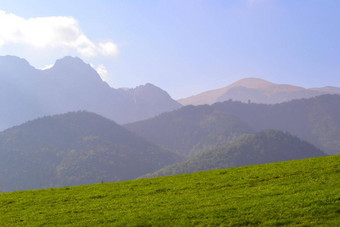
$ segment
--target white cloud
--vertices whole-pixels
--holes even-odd
[[[39,69],[44,70],[49,69],[53,67],[55,65],[53,64],[49,64],[51,65],[47,65]]]
[[[97,67],[93,67],[95,66],[91,64],[91,67],[95,69],[100,76],[102,80],[109,83],[109,79],[108,72],[106,68],[103,64],[101,64]]]
[[[116,44],[111,42],[107,42],[103,43],[99,43],[99,48],[100,48],[99,50],[101,54],[105,56],[114,55],[118,53],[118,48]]]
[[[85,57],[93,57],[98,55],[113,56],[118,54],[118,48],[116,44],[109,41],[96,43],[90,40],[81,30],[76,20],[72,17],[57,16],[55,17],[41,17],[25,19],[21,17],[1,11],[0,12],[0,47],[7,44],[22,44],[32,46],[38,48],[60,48],[60,47],[73,49]]]

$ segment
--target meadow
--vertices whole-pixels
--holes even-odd
[[[100,225],[121,226],[224,226],[257,225],[271,226],[286,225],[297,225],[306,226],[315,225],[340,226],[340,155],[308,159],[209,171],[148,179],[142,179],[113,183],[103,183],[91,185],[4,193],[0,193],[0,226],[12,226],[29,225],[33,226],[56,225],[94,226]]]

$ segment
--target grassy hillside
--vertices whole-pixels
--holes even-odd
[[[136,180],[132,181],[65,188],[6,193],[0,194],[0,226],[17,225],[66,225],[91,226],[100,225],[159,226],[228,225],[309,225],[324,224],[328,226],[335,226],[340,225],[340,155],[277,163],[218,170],[166,177]]]

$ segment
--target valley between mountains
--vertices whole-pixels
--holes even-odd
[[[177,101],[172,99],[167,92],[151,84],[147,84],[131,89],[115,89],[106,84],[92,67],[78,58],[68,57],[58,60],[52,68],[45,70],[39,70],[29,65],[28,61],[12,56],[1,56],[0,61],[0,103],[2,107],[0,122],[0,189],[5,192],[121,181],[143,178],[195,172],[199,171],[269,163],[340,154],[340,88],[331,87],[307,89],[290,85],[280,85],[255,78],[246,78],[224,88],[211,91]]]

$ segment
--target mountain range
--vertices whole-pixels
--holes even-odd
[[[0,56],[0,104],[3,111],[0,120],[0,130],[8,128],[42,116],[58,114],[73,111],[84,110],[97,113],[118,123],[126,123],[149,118],[164,112],[173,110],[181,107],[181,105],[171,98],[166,92],[151,84],[147,84],[133,89],[115,89],[109,86],[106,82],[102,81],[98,73],[88,64],[84,63],[81,59],[74,57],[65,57],[56,61],[52,68],[44,70],[35,69],[24,59],[12,56]]]
[[[290,85],[280,85],[254,78],[244,79],[226,87],[181,100],[181,104],[171,98],[168,93],[149,83],[132,89],[114,89],[104,82],[93,68],[78,58],[67,57],[57,60],[53,67],[45,70],[36,69],[23,59],[11,56],[0,57],[0,102],[3,111],[0,120],[0,141],[0,188],[4,191],[22,190],[118,181],[133,179],[143,176],[155,176],[191,172],[195,171],[289,160],[325,155],[340,154],[340,94],[340,88],[332,87],[307,89]]]
[[[205,140],[189,153],[185,152],[181,155],[166,148],[155,144],[141,137],[110,120],[93,113],[80,111],[40,118],[8,129],[0,133],[0,188],[4,191],[12,191],[88,184],[128,180],[146,176],[157,176],[184,173],[212,169],[299,159],[326,155],[318,149],[292,135],[275,130],[254,133],[250,133],[251,129],[230,116],[216,116],[216,113],[205,114],[190,122],[192,123],[202,118],[208,127],[201,129],[210,139]],[[181,145],[188,137],[175,141],[179,138],[168,137]],[[192,142],[203,137],[192,137]],[[186,130],[182,135],[191,133]],[[184,155],[188,156],[185,162]]]
[[[110,182],[134,179],[144,174],[152,172],[168,165],[183,160],[179,156],[165,149],[151,143],[132,133],[110,120],[96,114],[82,111],[40,118],[6,130],[0,133],[0,188],[5,191],[23,190],[98,183],[102,181]]]
[[[236,101],[226,101],[222,103],[216,103],[212,105],[190,106],[186,106],[178,110],[162,114],[154,118],[125,125],[126,128],[154,143],[168,148],[173,151],[187,156],[191,156],[206,148],[213,146],[225,144],[231,140],[241,134],[258,132],[264,130],[274,129],[288,132],[312,144],[323,151],[328,154],[340,154],[340,95],[323,95],[312,98],[295,100],[288,102],[272,105],[266,104],[244,103]]]
[[[340,94],[340,88],[334,87],[313,88],[309,89],[290,85],[275,84],[261,79],[253,78],[243,79],[223,88],[217,89],[176,101],[171,98],[167,92],[149,83],[131,89],[113,88],[101,79],[99,75],[90,65],[85,63],[80,58],[67,56],[56,61],[52,68],[40,70],[33,67],[24,59],[13,56],[0,56],[0,104],[3,110],[0,120],[0,131],[39,117],[81,110],[97,113],[120,124],[125,124],[151,118],[162,113],[178,109],[183,105],[192,105],[211,104],[228,100],[257,103],[266,103],[270,104],[279,103],[295,99],[315,97],[324,94]]]
[[[277,84],[258,78],[245,78],[225,87],[218,89],[208,91],[186,98],[177,101],[183,105],[201,105],[208,104],[210,105],[219,102],[230,100],[245,102],[261,103],[266,104],[273,104],[290,101],[296,99],[309,98],[325,94],[340,94],[340,88],[330,86],[319,88],[312,88],[308,89],[301,87],[285,84]]]

